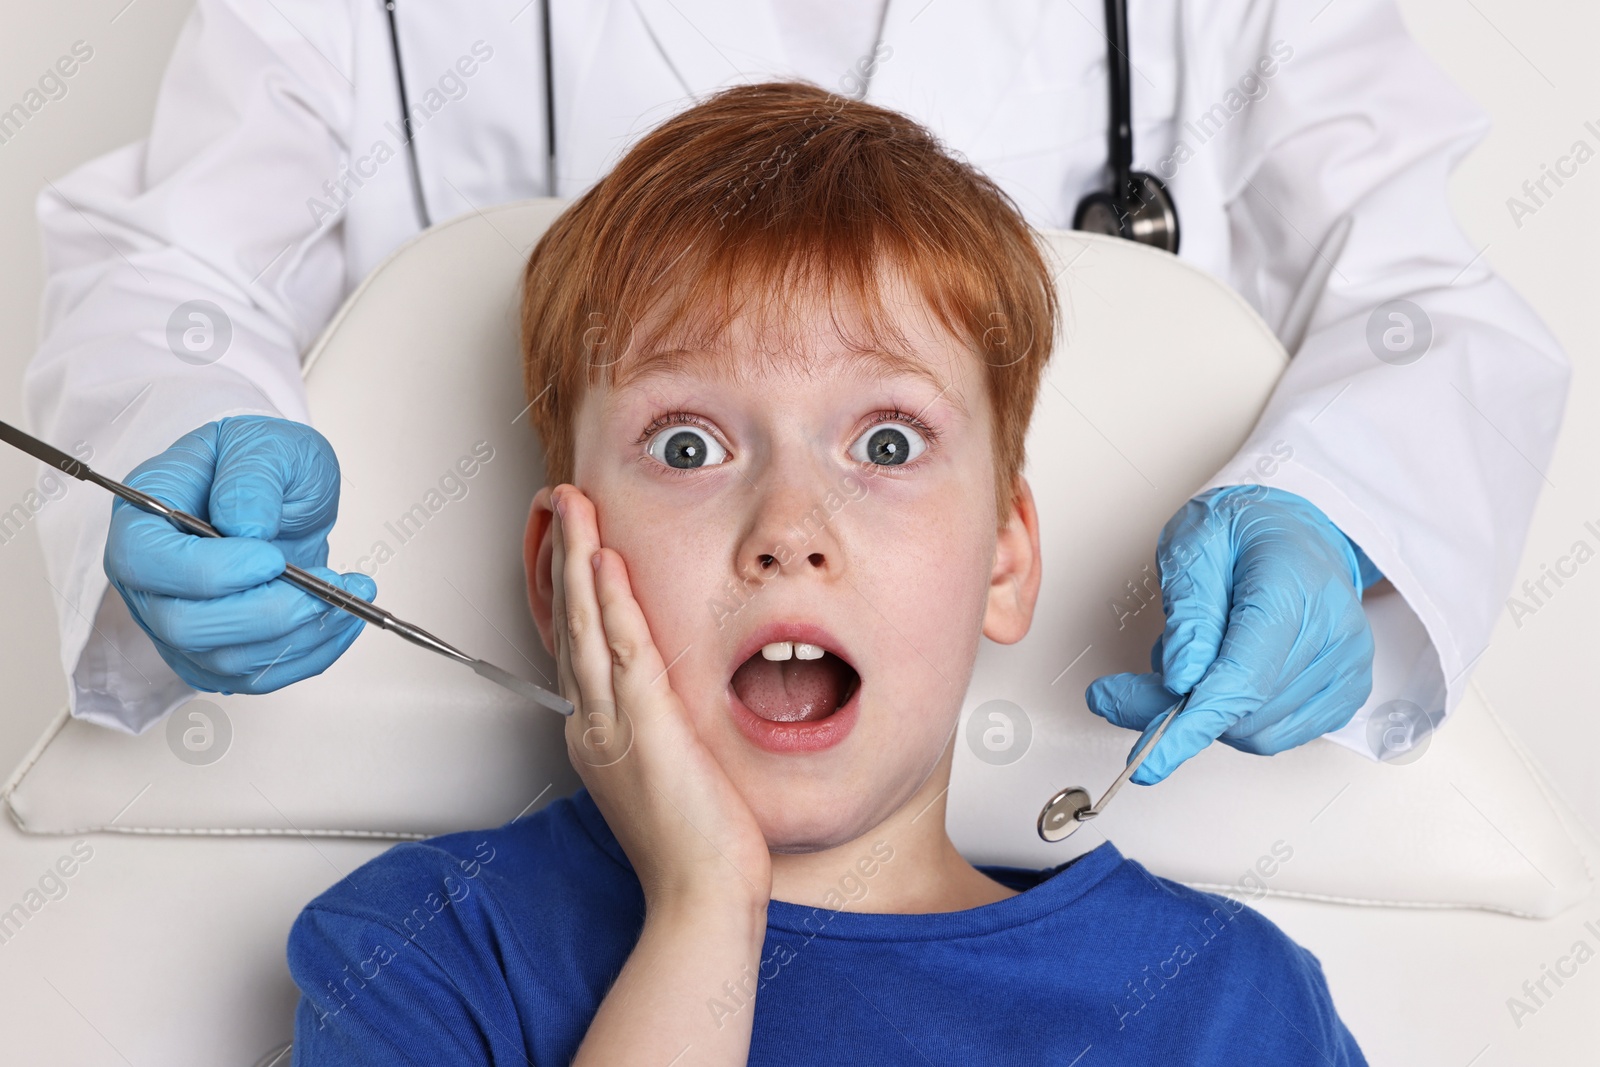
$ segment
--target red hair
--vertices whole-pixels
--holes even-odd
[[[655,352],[658,341],[674,330],[695,330],[681,346],[727,365],[763,357],[714,348],[751,293],[765,293],[780,307],[794,307],[798,295],[819,284],[829,302],[842,292],[861,308],[869,337],[845,342],[851,349],[892,366],[913,358],[884,311],[881,270],[896,271],[941,327],[981,359],[993,412],[997,517],[1006,520],[1041,375],[1055,340],[1058,307],[1055,283],[1033,233],[1009,195],[971,165],[949,154],[931,133],[904,115],[797,81],[729,87],[668,119],[639,140],[606,176],[568,207],[536,244],[524,273],[522,323],[526,399],[545,450],[548,485],[572,480],[574,461],[573,416],[584,389],[597,383],[626,384],[646,362],[676,357]],[[646,336],[639,325],[648,314],[653,323]]]

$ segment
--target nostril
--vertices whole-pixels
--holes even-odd
[[[820,553],[812,553],[807,557],[810,564],[815,567],[820,567],[824,565],[824,556]]]
[[[775,557],[769,554],[763,554],[758,557],[759,566],[764,569],[773,565],[776,563]]]

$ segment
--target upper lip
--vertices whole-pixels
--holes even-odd
[[[815,645],[832,654],[855,670],[855,664],[845,650],[842,642],[821,626],[810,623],[795,621],[776,621],[762,625],[744,639],[737,649],[729,673],[730,677],[749,659],[767,644],[787,641]]]

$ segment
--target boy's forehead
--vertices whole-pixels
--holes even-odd
[[[966,418],[988,395],[983,361],[971,344],[950,332],[933,310],[927,298],[894,263],[880,259],[866,283],[836,273],[831,276],[747,273],[709,299],[686,278],[656,295],[636,321],[629,318],[626,339],[608,378],[614,395],[675,380],[741,385],[764,378],[876,382],[906,380],[920,383]]]
[[[943,345],[909,344],[906,352],[876,345],[859,348],[833,344],[805,344],[776,348],[749,347],[726,341],[709,345],[688,346],[672,343],[658,344],[640,352],[630,353],[620,364],[614,385],[617,392],[666,380],[690,378],[723,382],[743,382],[766,375],[813,377],[908,378],[920,381],[960,403],[960,381],[971,373],[960,348],[952,342]]]

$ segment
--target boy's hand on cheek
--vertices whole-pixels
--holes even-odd
[[[565,729],[570,758],[633,865],[650,909],[666,913],[708,905],[746,904],[764,910],[771,891],[771,860],[763,833],[741,795],[700,739],[667,675],[666,666],[631,589],[626,564],[616,550],[600,548],[595,506],[572,485],[561,485],[552,494],[558,517],[552,529],[553,619],[562,692],[577,706]]]

